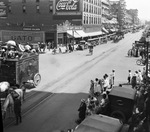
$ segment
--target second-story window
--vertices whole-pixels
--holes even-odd
[[[23,4],[22,9],[23,13],[26,13],[26,6],[24,5]]]
[[[40,13],[40,8],[38,4],[36,7],[36,12],[39,13]]]

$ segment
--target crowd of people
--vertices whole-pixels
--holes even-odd
[[[91,115],[94,114],[103,114],[105,113],[107,108],[107,103],[108,105],[109,101],[108,95],[111,90],[112,89],[113,89],[115,77],[115,70],[112,70],[111,74],[109,76],[106,74],[104,75],[102,79],[95,78],[95,80],[91,80],[90,84],[89,95],[87,99],[81,99],[81,103],[78,110],[79,114],[79,119],[77,120],[76,121],[77,124],[80,124],[86,117]],[[144,66],[143,70],[139,70],[135,71],[132,75],[132,71],[130,69],[128,72],[127,80],[127,84],[125,85],[130,85],[133,87],[130,87],[136,90],[135,107],[136,108],[129,123],[132,128],[140,130],[142,128],[141,125],[138,125],[143,121],[150,121],[150,85],[147,85],[147,83],[145,83],[146,74],[146,70]],[[118,85],[121,87],[122,87],[122,85]],[[136,121],[135,119],[136,117]]]
[[[110,92],[114,85],[115,75],[115,70],[112,70],[112,71],[109,75],[107,74],[104,75],[102,79],[95,78],[95,80],[91,80],[90,83],[89,95],[87,99],[83,99],[82,98],[81,103],[78,110],[79,112],[79,119],[75,122],[78,124],[80,124],[86,117],[87,116],[94,114],[97,114],[104,113],[107,105],[109,101],[108,96],[109,92]]]

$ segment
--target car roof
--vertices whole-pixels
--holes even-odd
[[[113,87],[114,88],[110,91],[109,95],[111,95],[121,97],[130,99],[134,99],[135,98],[136,90],[128,87],[122,87],[117,86]]]
[[[86,119],[79,125],[75,131],[76,132],[111,132],[109,131],[114,132],[119,132],[122,127],[123,124],[119,121],[119,119],[114,118],[103,115],[93,115],[86,117]]]

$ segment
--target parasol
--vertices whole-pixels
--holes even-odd
[[[16,46],[16,42],[12,40],[10,40],[6,42],[7,45]]]
[[[0,90],[1,92],[5,92],[8,88],[9,90],[10,84],[7,82],[1,82],[0,85]]]

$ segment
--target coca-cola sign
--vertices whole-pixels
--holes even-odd
[[[80,3],[79,4],[80,0],[56,0],[56,7],[55,5],[56,12],[74,12],[75,10],[75,12],[79,11],[79,7]]]

